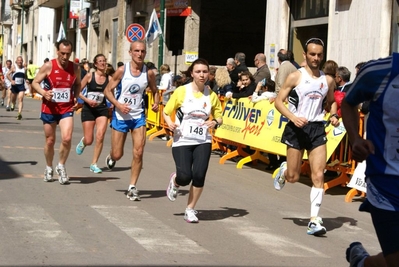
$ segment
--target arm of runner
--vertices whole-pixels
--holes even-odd
[[[335,114],[337,114],[337,103],[335,102],[334,91],[336,87],[336,84],[333,78],[328,75],[326,75],[328,86],[329,89],[327,95],[327,105],[325,109],[330,112],[330,116],[331,115],[329,119],[332,125],[336,127],[337,126],[339,125],[339,117]]]
[[[8,71],[6,75],[7,79],[11,82],[12,85],[15,85],[15,81],[13,80],[11,76],[15,71],[15,67],[13,65],[12,68]]]
[[[352,146],[352,153],[353,159],[360,162],[366,159],[369,154],[374,154],[375,149],[373,144],[370,140],[366,140],[362,138],[359,134],[359,112],[357,106],[353,106],[346,102],[345,98],[341,105],[341,109],[343,121],[348,135],[349,140]]]
[[[94,74],[96,73],[90,72],[86,74],[83,79],[82,78],[80,89],[81,87],[79,94],[79,98],[80,98],[85,102],[87,103],[92,107],[98,106],[97,105],[96,101],[92,100],[88,98],[84,95],[82,94],[82,90],[86,87],[89,81],[91,81],[92,77],[92,75],[96,75]]]
[[[159,110],[159,92],[157,88],[155,78],[155,74],[152,70],[148,70],[148,77],[149,87],[153,95],[154,101],[152,108],[153,111],[156,112]]]
[[[35,90],[46,99],[46,100],[51,101],[53,95],[52,90],[44,90],[40,85],[40,84],[48,75],[51,71],[52,67],[52,65],[50,61],[46,63],[39,69],[39,71],[32,82],[32,88]]]
[[[114,107],[118,109],[123,113],[125,114],[129,113],[130,109],[129,104],[125,103],[126,104],[119,103],[117,99],[115,97],[112,91],[117,87],[121,80],[123,76],[125,68],[124,66],[120,66],[116,71],[113,76],[111,76],[107,85],[105,89],[104,90],[104,94],[110,103],[111,102]]]
[[[81,88],[81,72],[79,64],[74,63],[74,69],[75,75],[76,77],[75,82],[73,86],[74,94],[75,98],[78,98],[80,94]]]

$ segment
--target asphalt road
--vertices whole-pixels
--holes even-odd
[[[309,201],[310,181],[308,177],[302,177],[299,183],[286,185],[280,193],[274,189],[270,172],[264,170],[264,165],[247,165],[242,169],[236,169],[234,161],[228,161],[223,165],[219,164],[220,155],[212,155],[203,194],[197,206],[200,222],[196,224],[186,223],[183,218],[189,187],[181,189],[176,202],[170,202],[165,195],[170,173],[175,170],[170,148],[159,138],[147,142],[144,157],[144,166],[137,186],[141,194],[142,202],[132,202],[124,196],[129,183],[132,141],[129,137],[126,143],[124,156],[112,171],[106,170],[104,160],[110,148],[110,131],[107,131],[104,148],[98,166],[103,169],[103,174],[94,174],[88,171],[94,147],[87,147],[82,155],[76,155],[75,147],[82,136],[81,116],[76,113],[72,148],[66,167],[71,181],[70,185],[61,185],[57,182],[47,183],[42,181],[45,162],[43,153],[44,137],[39,116],[41,101],[26,98],[22,121],[16,120],[16,112],[7,112],[0,106],[0,265],[5,266],[61,266],[121,266],[125,265],[140,266],[349,266],[345,259],[345,250],[352,241],[361,241],[373,254],[380,250],[369,214],[358,212],[359,200],[347,204],[343,201],[348,188],[332,188],[326,192],[320,214],[328,231],[325,237],[307,236],[306,230],[310,209]],[[54,166],[58,164],[58,138]]]

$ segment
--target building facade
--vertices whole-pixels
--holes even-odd
[[[398,50],[398,0],[300,0],[252,0],[245,3],[241,0],[65,0],[1,0],[1,32],[3,53],[2,61],[22,55],[25,61],[32,59],[39,64],[45,57],[55,57],[55,43],[60,33],[60,25],[63,25],[67,38],[75,44],[73,58],[92,60],[96,54],[103,53],[114,67],[117,61],[129,61],[129,42],[126,36],[126,28],[133,23],[140,24],[147,30],[153,8],[160,14],[161,1],[164,1],[164,37],[156,39],[147,49],[147,60],[159,65],[163,63],[169,64],[174,72],[185,70],[193,60],[199,57],[206,58],[212,65],[223,66],[227,58],[234,57],[236,52],[244,52],[247,56],[247,67],[254,67],[253,58],[257,53],[265,53],[267,62],[272,71],[278,68],[277,51],[282,48],[293,50],[297,63],[303,60],[303,45],[309,37],[320,37],[325,43],[326,59],[332,59],[354,72],[354,66],[359,62],[386,56]]]

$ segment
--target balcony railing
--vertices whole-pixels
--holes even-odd
[[[10,0],[10,5],[11,9],[18,10],[24,9],[28,9],[34,4],[34,0]]]

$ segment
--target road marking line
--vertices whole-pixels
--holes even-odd
[[[254,243],[263,250],[281,257],[316,257],[329,258],[329,256],[318,251],[312,248],[304,246],[304,244],[296,242],[295,240],[286,237],[280,234],[271,233],[272,230],[266,227],[260,227],[252,222],[245,218],[229,218],[219,221],[229,225],[229,229],[245,237],[250,241]]]
[[[200,246],[194,241],[178,233],[172,228],[171,228],[149,214],[145,211],[134,206],[90,206],[95,210],[124,232],[147,250],[147,251],[159,253],[180,254],[210,254],[210,252]]]
[[[43,134],[43,131],[30,131],[14,130],[0,130],[0,132],[15,133],[21,133],[36,134]]]
[[[8,149],[23,149],[38,150],[42,150],[45,148],[41,147],[34,147],[28,146],[30,147],[20,146],[3,146],[3,148]],[[58,151],[60,149],[58,148],[54,148],[54,151]]]
[[[8,226],[12,225],[14,227],[7,227],[7,235],[15,242],[24,247],[28,245],[32,252],[42,252],[42,251],[58,253],[68,253],[85,252],[85,250],[64,230],[62,228],[42,207],[34,205],[29,206],[25,204],[13,204],[5,206],[0,206],[0,215]]]

